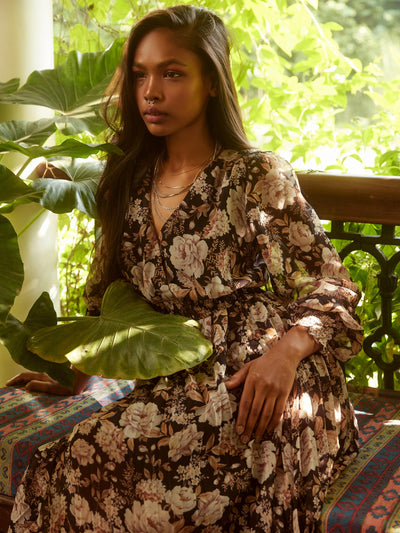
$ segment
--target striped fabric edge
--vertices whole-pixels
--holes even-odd
[[[322,531],[327,531],[328,522],[330,513],[344,494],[348,488],[373,457],[379,454],[382,449],[395,435],[400,433],[400,425],[383,425],[376,435],[372,436],[361,448],[359,454],[351,464],[347,466],[343,472],[341,472],[337,480],[330,486],[325,499],[321,515],[320,522],[322,526]],[[400,410],[395,413],[394,419],[399,419],[400,415]]]
[[[386,525],[385,529],[385,533],[399,533],[400,531],[400,499],[393,511]]]
[[[14,449],[18,442],[42,431],[49,427],[49,421],[48,417],[44,419],[37,419],[32,423],[27,426],[23,426],[12,433],[3,436],[0,440],[1,445],[0,452],[0,457],[4,466],[1,471],[0,484],[0,493],[5,494],[12,494],[12,473],[6,465],[11,465]],[[121,392],[122,399],[125,388],[129,387],[128,382],[118,382],[109,383],[106,388],[95,390],[90,390],[88,395],[51,414],[52,421],[52,425],[56,424],[98,403],[98,410],[110,402],[103,402],[114,393]],[[55,436],[54,440],[60,437]]]

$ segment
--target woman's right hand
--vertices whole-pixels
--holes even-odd
[[[21,386],[26,390],[30,392],[43,392],[47,394],[51,394],[63,396],[67,396],[80,394],[84,389],[90,377],[90,376],[81,372],[72,366],[75,373],[75,378],[74,385],[72,390],[62,385],[45,373],[27,371],[21,373],[7,381],[6,386]]]
[[[73,391],[59,384],[58,382],[45,373],[26,371],[17,375],[6,382],[6,386],[20,386],[30,392],[43,392],[47,394],[51,394],[63,396],[71,396]]]

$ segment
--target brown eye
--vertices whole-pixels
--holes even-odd
[[[169,71],[165,73],[165,77],[171,79],[177,78],[181,76],[181,74],[175,71]]]

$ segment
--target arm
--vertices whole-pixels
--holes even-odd
[[[81,393],[85,388],[90,378],[90,376],[71,366],[75,373],[75,379],[73,389],[71,390],[61,385],[55,380],[45,373],[27,371],[21,373],[6,382],[6,386],[23,386],[26,391],[33,392],[43,392],[47,394],[51,394],[64,396],[77,395]]]
[[[328,239],[315,213],[301,195],[294,172],[287,163],[275,155],[257,154],[248,166],[248,192],[244,201],[253,239],[259,245],[260,251],[267,266],[274,291],[287,306],[289,316],[287,333],[263,356],[247,364],[226,383],[228,390],[243,385],[236,429],[244,442],[248,441],[254,429],[257,441],[261,439],[265,430],[271,431],[280,420],[295,378],[297,367],[300,361],[315,352],[345,360],[357,353],[360,349],[362,331],[355,310],[359,296],[359,289],[352,282],[338,255]]]

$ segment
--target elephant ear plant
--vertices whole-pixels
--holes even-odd
[[[81,140],[89,137],[95,140],[101,138],[106,126],[98,111],[101,98],[120,61],[123,43],[119,39],[105,52],[80,54],[72,51],[63,63],[54,69],[33,72],[21,88],[17,78],[0,84],[0,103],[37,105],[54,110],[54,117],[33,121],[12,121],[0,123],[0,156],[13,151],[24,155],[25,159],[20,169],[15,173],[0,162],[0,340],[6,347],[15,361],[28,369],[46,372],[65,386],[72,388],[74,373],[70,368],[71,363],[84,372],[112,378],[147,379],[176,372],[197,365],[212,354],[212,345],[201,334],[197,323],[184,317],[157,313],[126,284],[121,281],[114,282],[106,292],[99,317],[76,317],[58,318],[49,295],[44,292],[32,306],[25,321],[21,322],[10,313],[15,298],[21,289],[24,278],[24,268],[19,251],[18,236],[6,215],[20,205],[33,201],[43,206],[36,218],[45,210],[63,214],[78,209],[96,219],[95,194],[102,163],[90,157],[100,153],[114,152],[119,149],[109,143],[88,143]],[[55,174],[62,175],[61,179],[42,178],[36,179],[22,179],[21,175],[31,161],[38,158],[45,159],[55,167]],[[49,140],[55,137],[59,142],[49,146]]]

